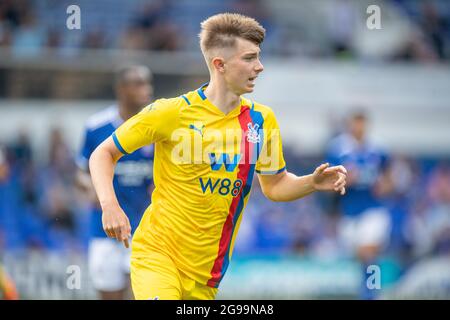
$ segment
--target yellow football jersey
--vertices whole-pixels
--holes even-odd
[[[241,97],[240,105],[226,115],[205,97],[204,86],[177,98],[157,100],[120,126],[113,135],[113,140],[121,152],[129,153],[148,144],[155,143],[154,176],[155,188],[153,192],[151,205],[146,211],[133,237],[132,248],[132,256],[145,256],[146,252],[159,251],[166,253],[172,258],[180,272],[201,283],[213,287],[217,287],[226,271],[232,254],[235,239],[242,217],[242,212],[248,200],[254,173],[267,174],[275,174],[285,170],[281,139],[277,122],[273,112],[270,108]]]

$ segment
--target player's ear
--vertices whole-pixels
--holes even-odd
[[[225,69],[224,68],[224,59],[220,57],[214,57],[212,60],[212,64],[213,68],[221,73],[223,73]]]

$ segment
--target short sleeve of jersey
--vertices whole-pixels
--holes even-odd
[[[178,124],[178,113],[179,111],[177,103],[172,99],[162,99],[156,101],[145,108],[122,124],[112,135],[114,142],[120,151],[125,154],[129,154],[146,145],[167,140],[171,137],[172,133],[176,128]]]
[[[272,110],[270,110],[264,120],[263,128],[261,134],[263,138],[262,145],[258,159],[256,163],[256,172],[259,174],[277,174],[285,170],[286,166],[283,154],[281,136],[278,124],[275,116]]]
[[[88,171],[88,162],[90,157],[96,146],[94,145],[92,137],[92,131],[87,128],[86,128],[84,132],[84,136],[82,144],[80,151],[76,160],[77,165],[81,170]]]

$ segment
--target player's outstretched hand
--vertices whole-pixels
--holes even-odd
[[[103,228],[108,237],[117,239],[119,241],[123,242],[124,246],[128,249],[129,245],[128,239],[131,237],[131,227],[127,216],[119,206],[115,206],[112,208],[103,208],[102,219]]]
[[[347,175],[347,171],[343,165],[330,167],[329,163],[325,163],[316,168],[313,174],[313,185],[316,190],[325,191],[333,191],[338,192],[342,195],[344,195],[346,191],[345,188]]]

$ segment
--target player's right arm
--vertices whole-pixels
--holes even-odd
[[[164,141],[171,138],[172,131],[179,126],[179,111],[181,103],[181,99],[161,99],[146,107],[140,112],[125,122],[107,139],[98,146],[92,154],[89,161],[89,166],[93,184],[103,213],[102,215],[103,227],[108,236],[112,237],[124,242],[125,246],[128,246],[127,240],[130,235],[131,231],[130,225],[127,217],[124,212],[120,207],[114,191],[113,184],[114,169],[117,162],[123,154],[129,154],[142,147],[157,142]]]
[[[124,155],[117,147],[114,142],[112,137],[109,137],[96,148],[89,160],[89,166],[92,180],[102,211],[102,219],[103,227],[108,237],[115,238],[120,241],[124,242],[124,246],[128,247],[128,239],[131,234],[131,227],[128,218],[120,206],[114,191],[113,185],[114,169],[118,160]]]

